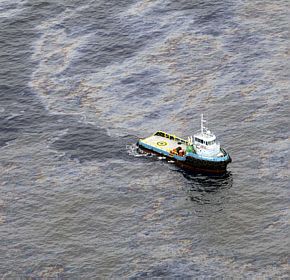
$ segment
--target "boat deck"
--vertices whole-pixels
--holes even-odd
[[[154,135],[144,139],[141,139],[141,143],[142,142],[148,145],[167,152],[170,153],[170,151],[178,147],[180,147],[185,150],[186,150],[186,144],[167,138],[160,136]]]

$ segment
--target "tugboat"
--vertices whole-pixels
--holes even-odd
[[[201,127],[200,132],[190,137],[186,140],[171,134],[166,133],[162,131],[158,131],[152,135],[137,142],[138,147],[147,152],[154,153],[165,157],[169,160],[174,161],[179,167],[193,171],[211,173],[225,173],[228,164],[232,161],[230,156],[220,145],[216,140],[216,136],[208,129],[204,125],[203,113],[201,116]]]

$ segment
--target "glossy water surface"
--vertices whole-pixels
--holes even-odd
[[[62,0],[0,0],[0,202],[0,279],[209,279],[289,279],[290,222],[289,175],[290,5],[289,0],[242,0],[236,1],[202,0],[111,0]],[[233,159],[227,175],[218,178],[186,173],[160,158],[139,155],[133,145],[139,137],[147,136],[159,129],[185,137],[198,129],[201,112],[208,119],[209,124]]]

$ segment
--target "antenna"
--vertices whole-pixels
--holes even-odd
[[[203,118],[203,114],[201,114],[201,134],[203,134],[204,128],[203,123],[206,122]]]

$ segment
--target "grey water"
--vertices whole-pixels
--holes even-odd
[[[249,0],[228,1],[214,0],[116,0],[77,0],[0,0],[0,271],[0,279],[289,279],[290,273],[289,97],[290,83],[290,2],[286,0],[271,1]],[[135,144],[139,137],[145,137],[160,129],[186,138],[199,128],[200,113],[205,115],[209,125],[233,160],[225,177],[212,177],[200,174],[190,174],[163,160],[136,153]]]

